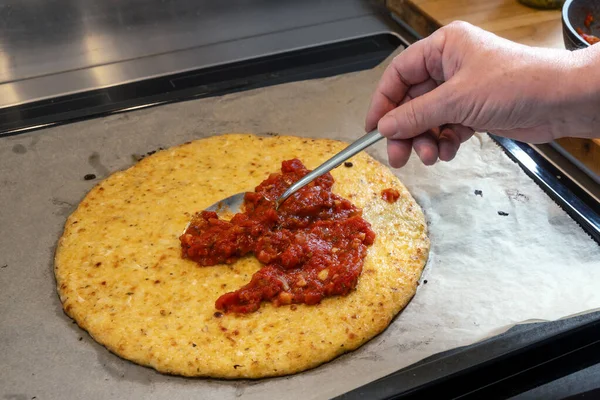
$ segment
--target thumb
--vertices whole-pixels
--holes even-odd
[[[433,90],[415,98],[405,102],[382,117],[378,123],[378,128],[382,135],[390,139],[408,139],[419,135],[429,130],[446,124],[455,122],[453,116],[455,107],[451,105],[447,82]]]

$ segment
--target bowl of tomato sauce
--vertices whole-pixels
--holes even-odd
[[[600,1],[596,0],[566,0],[562,9],[562,15],[563,37],[566,48],[570,50],[585,48],[600,42]]]

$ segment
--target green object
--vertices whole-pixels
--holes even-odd
[[[517,0],[521,3],[528,6],[541,9],[560,9],[564,3],[565,0]]]

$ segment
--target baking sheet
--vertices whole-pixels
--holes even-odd
[[[0,139],[0,223],[3,235],[0,245],[0,393],[4,399],[84,398],[93,399],[128,398],[211,398],[228,399],[243,396],[248,399],[285,398],[322,399],[338,395],[441,351],[468,344],[503,331],[517,323],[529,320],[552,320],[600,307],[600,248],[506,156],[488,136],[480,133],[464,144],[454,162],[425,167],[414,157],[405,168],[395,171],[425,210],[430,229],[431,255],[416,297],[387,330],[358,350],[308,372],[289,377],[252,381],[229,381],[168,377],[118,358],[99,345],[62,313],[54,285],[52,256],[65,220],[92,185],[112,172],[130,166],[138,155],[201,137],[228,132],[278,133],[351,140],[362,134],[363,121],[370,96],[385,65],[372,70],[319,80],[288,84],[214,98],[185,102],[106,117]],[[382,142],[368,152],[385,163],[385,146]],[[96,174],[97,180],[83,180],[85,174]]]

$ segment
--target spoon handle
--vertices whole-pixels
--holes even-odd
[[[366,148],[384,138],[379,132],[378,130],[373,130],[355,141],[337,154],[303,177],[287,189],[276,201],[276,209],[288,198],[294,193],[318,177],[337,167],[350,158]]]

